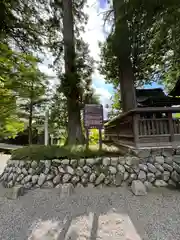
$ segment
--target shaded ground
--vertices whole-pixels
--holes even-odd
[[[76,240],[109,240],[109,236],[113,240],[172,240],[176,240],[180,239],[180,192],[166,189],[155,190],[144,197],[136,197],[126,188],[113,188],[109,189],[78,189],[74,195],[67,199],[60,199],[60,189],[44,190],[38,190],[30,191],[18,200],[14,201],[0,199],[0,239],[7,240],[23,240],[27,239],[36,240],[48,240],[52,239],[61,240],[67,239]]]

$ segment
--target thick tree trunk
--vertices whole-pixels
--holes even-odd
[[[33,144],[32,143],[32,123],[33,109],[33,105],[31,101],[30,103],[30,105],[29,112],[30,110],[29,115],[29,135],[28,137],[29,145]]]
[[[65,69],[66,81],[68,81],[68,84],[66,84],[66,88],[68,85],[68,93],[66,92],[65,94],[67,98],[68,112],[68,135],[67,144],[82,144],[83,142],[83,136],[81,124],[80,112],[79,103],[78,105],[79,99],[79,94],[78,87],[76,83],[77,79],[76,78],[75,54],[74,32],[74,22],[72,8],[72,0],[64,0],[62,1],[63,5],[63,27],[64,47],[64,51]]]
[[[122,104],[122,108],[124,112],[128,111],[136,107],[137,106],[136,99],[135,87],[134,85],[135,79],[133,71],[132,64],[130,57],[131,57],[131,45],[129,35],[128,23],[127,21],[126,14],[125,1],[123,0],[113,0],[113,5],[115,17],[115,35],[113,47],[114,47],[114,52],[118,59],[119,63],[119,75],[120,87]]]
[[[72,100],[74,99],[68,99],[68,133],[67,144],[71,145],[78,144],[83,144],[85,143],[85,139],[82,130],[81,121],[80,110],[78,108],[80,107]]]

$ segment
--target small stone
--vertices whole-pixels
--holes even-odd
[[[72,159],[70,160],[70,164],[73,168],[77,167],[78,163],[78,160],[76,159]]]
[[[41,173],[38,180],[38,185],[41,186],[42,186],[45,181],[47,176],[45,174]]]
[[[57,184],[55,188],[62,189],[62,184]]]
[[[17,174],[21,174],[21,168],[18,167],[16,170]]]
[[[7,190],[6,197],[9,199],[16,200],[18,197],[23,195],[24,193],[24,187],[21,185],[17,185],[15,186],[11,189],[8,191]]]
[[[35,173],[35,169],[31,168],[29,168],[28,172],[31,176],[32,175]]]
[[[176,183],[170,179],[168,182],[168,185],[172,187],[176,187]]]
[[[32,178],[32,183],[35,184],[38,182],[39,176],[37,175],[33,175]]]
[[[164,170],[163,166],[158,163],[155,163],[155,165],[156,169],[160,171],[160,172],[164,172]]]
[[[164,164],[164,157],[162,156],[156,156],[155,158],[155,162],[156,162],[160,164]]]
[[[107,176],[104,181],[105,186],[106,185],[109,185],[111,182],[111,180],[109,176]]]
[[[132,183],[131,187],[132,191],[134,194],[134,195],[139,196],[143,196],[147,194],[146,188],[143,183],[139,180],[134,180]]]
[[[174,171],[173,170],[173,167],[165,163],[166,164],[163,164],[164,169],[170,172]]]
[[[58,168],[54,166],[53,167],[52,165],[51,170],[55,175],[58,175],[59,173]]]
[[[127,172],[125,172],[124,175],[124,179],[122,180],[126,181],[129,177],[129,173]]]
[[[180,165],[180,155],[174,155],[173,160],[174,162]]]
[[[147,163],[148,170],[153,173],[155,173],[157,171],[156,167],[152,164],[151,163]]]
[[[73,176],[71,180],[71,181],[74,185],[78,183],[80,181],[80,177],[78,176]]]
[[[84,188],[84,186],[80,183],[79,182],[76,186],[76,188]]]
[[[62,178],[62,182],[65,183],[69,182],[71,178],[71,175],[69,174],[64,174],[64,176]]]
[[[147,176],[148,181],[152,183],[155,179],[155,175],[152,173],[148,173]]]
[[[60,159],[53,159],[52,161],[52,165],[53,165],[57,166],[61,164],[62,160]]]
[[[30,189],[32,188],[32,183],[30,182],[28,182],[24,184],[24,188],[29,190]]]
[[[115,177],[114,182],[115,186],[121,186],[121,185],[123,181],[123,174],[119,174],[119,173],[115,175]]]
[[[152,183],[151,183],[147,181],[145,181],[144,184],[146,188],[147,191],[150,191],[153,187]]]
[[[172,156],[170,157],[166,157],[164,158],[164,162],[170,165],[174,164],[173,163],[173,157]]]
[[[75,171],[74,170],[71,166],[67,166],[66,170],[67,172],[68,173],[72,175],[73,175]]]
[[[151,155],[154,156],[161,156],[162,154],[162,148],[152,148],[151,151]]]
[[[70,160],[68,159],[63,159],[62,161],[61,159],[61,164],[64,165],[69,165],[70,164]]]
[[[95,187],[92,183],[88,183],[87,186],[89,188],[94,188]]]
[[[32,161],[31,163],[31,167],[34,169],[36,169],[38,165],[39,164],[35,161]]]
[[[125,173],[125,169],[123,165],[119,164],[117,166],[118,172],[123,173]]]
[[[111,165],[113,166],[117,166],[118,162],[119,158],[118,160],[118,157],[111,157]]]
[[[51,165],[51,160],[45,160],[45,162],[44,163],[46,168],[49,169],[50,169]]]
[[[46,175],[49,173],[50,169],[49,168],[45,168],[44,173]]]
[[[94,173],[92,173],[89,178],[89,180],[92,184],[96,179],[96,174]]]
[[[173,167],[175,171],[176,169],[176,172],[180,173],[180,165],[179,165],[174,162],[173,163]]]
[[[101,173],[98,177],[95,182],[96,185],[98,185],[103,182],[105,178],[105,174]]]
[[[3,180],[6,181],[8,178],[8,173],[5,173],[3,176]]]
[[[140,171],[139,166],[132,166],[133,171],[138,175]]]
[[[147,162],[152,163],[150,164],[154,164],[155,160],[155,158],[151,156],[149,157]]]
[[[155,176],[157,179],[161,179],[162,177],[162,171],[161,173],[158,169],[155,174]]]
[[[145,172],[141,170],[138,175],[138,179],[142,181],[143,183],[146,179],[146,173]]]
[[[132,183],[133,180],[137,180],[137,175],[134,173],[130,174],[130,175],[128,179],[128,182],[129,184]]]
[[[22,172],[24,175],[28,175],[28,173],[26,169],[24,168],[23,167]]]
[[[53,179],[54,177],[54,175],[52,174],[48,174],[46,180],[48,181]]]
[[[111,159],[107,157],[103,159],[103,165],[105,166],[109,166],[111,163]]]
[[[13,178],[13,173],[11,173],[8,177],[8,181],[11,181]]]
[[[158,187],[166,187],[168,184],[163,180],[156,180],[154,183],[155,186]]]
[[[20,161],[19,166],[21,168],[23,168],[25,166],[25,162],[24,161]]]
[[[85,165],[83,168],[83,171],[87,173],[91,173],[92,170],[91,169],[89,166]]]
[[[170,172],[166,171],[164,171],[163,175],[163,179],[164,181],[168,181],[170,177]]]
[[[52,181],[47,181],[41,186],[44,188],[50,189],[55,187],[54,186],[54,185]]]
[[[169,157],[173,155],[174,155],[174,149],[172,148],[164,148],[162,152],[162,155],[165,157]]]
[[[12,188],[14,184],[13,181],[9,181],[11,182],[7,183],[7,187],[10,188]]]
[[[111,166],[109,166],[109,170],[111,174],[116,174],[117,173],[117,169],[115,167]]]
[[[172,180],[175,182],[180,182],[180,175],[175,171],[173,171],[171,175]]]
[[[95,159],[93,158],[89,158],[87,159],[86,160],[86,164],[90,166],[91,166],[95,164]]]
[[[118,162],[120,163],[118,164],[124,165],[126,161],[125,157],[119,157]]]
[[[55,184],[59,184],[61,180],[61,179],[60,175],[58,175],[54,177],[53,182]]]
[[[129,166],[133,166],[138,164],[139,162],[139,158],[137,157],[129,156],[127,157],[126,158],[126,164]]]
[[[31,175],[27,175],[24,179],[24,183],[27,183],[31,181],[32,176]]]
[[[85,173],[84,172],[82,168],[80,167],[79,166],[76,170],[76,175],[81,176]]]
[[[85,164],[85,159],[79,159],[78,164],[79,166],[83,167]]]
[[[21,174],[17,177],[16,181],[19,182],[25,177],[23,176],[25,175]]]
[[[140,171],[141,170],[145,172],[149,172],[148,171],[147,165],[143,164],[139,164]]]
[[[74,188],[73,184],[69,183],[64,184],[62,186],[61,193],[60,197],[62,198],[66,198],[71,196],[74,192]]]
[[[177,147],[176,150],[176,155],[180,155],[180,147]]]
[[[129,166],[125,164],[124,166],[127,172],[132,173],[133,173],[133,169]]]
[[[63,167],[59,166],[58,169],[60,173],[65,173],[65,171]]]
[[[142,158],[146,158],[150,156],[151,150],[149,149],[142,149],[144,150],[140,149],[142,150],[137,149],[135,150],[133,150],[133,152],[137,157]]]

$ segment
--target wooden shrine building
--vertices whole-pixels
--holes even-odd
[[[123,113],[106,123],[104,127],[105,131],[105,141],[112,141],[117,144],[126,145],[134,147],[151,147],[170,146],[175,147],[180,146],[180,119],[172,117],[176,113],[180,113],[180,93],[180,79],[176,85],[174,89],[167,96],[161,88],[151,89],[136,89],[137,108],[131,110],[127,112]]]

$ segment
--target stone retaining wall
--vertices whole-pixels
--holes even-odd
[[[123,184],[131,184],[133,180],[140,180],[147,188],[153,185],[157,186],[165,186],[169,185],[176,186],[180,183],[180,149],[153,149],[149,150],[133,150],[123,157],[109,157],[86,159],[68,159],[60,160],[56,159],[52,160],[46,160],[37,162],[35,161],[31,161],[9,160],[0,179],[4,186],[10,188],[16,185],[22,185],[27,189],[37,187],[50,188],[59,187],[65,183],[71,183],[75,186],[101,187],[102,186],[120,186]]]

